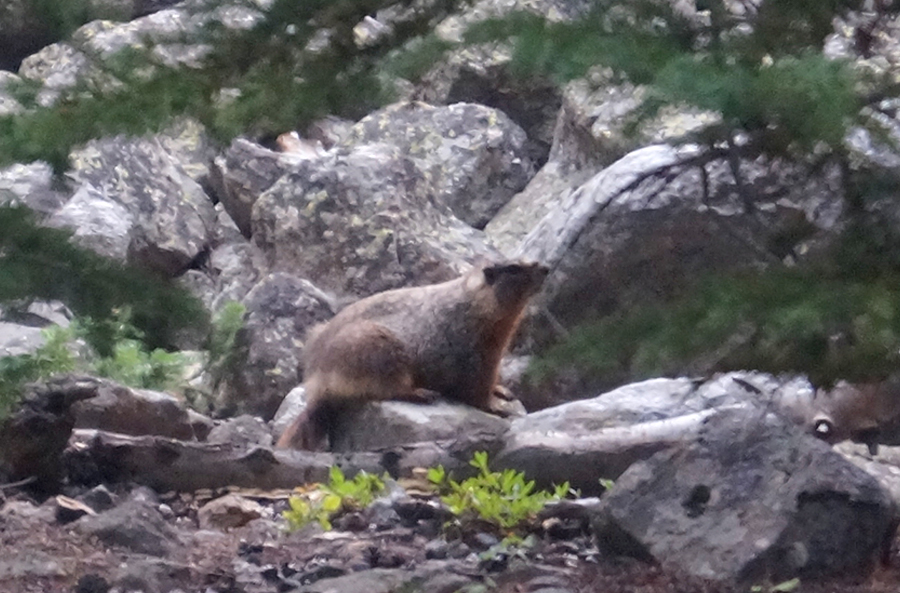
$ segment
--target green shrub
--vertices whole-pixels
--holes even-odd
[[[556,487],[553,492],[535,491],[534,481],[526,481],[524,473],[509,469],[499,472],[489,471],[487,452],[476,452],[469,464],[478,470],[478,474],[460,482],[449,479],[442,465],[428,470],[427,477],[442,493],[441,500],[463,525],[474,520],[485,522],[508,534],[515,534],[525,526],[548,502],[564,498],[570,491],[568,481]]]
[[[288,522],[289,529],[296,530],[313,521],[318,522],[326,531],[331,529],[331,520],[339,514],[367,507],[384,489],[384,481],[376,475],[361,471],[351,480],[346,479],[340,467],[334,466],[330,469],[330,479],[328,484],[322,484],[307,497],[292,496],[289,500],[290,509],[282,514]]]
[[[70,347],[74,334],[73,329],[51,326],[42,331],[44,342],[35,352],[23,355],[0,357],[0,420],[10,413],[18,402],[21,395],[22,387],[25,383],[58,373],[69,372],[76,369],[76,359]]]
[[[208,355],[206,370],[211,374],[214,385],[218,385],[226,375],[235,371],[237,360],[236,342],[238,334],[243,327],[246,310],[244,305],[236,301],[232,301],[225,304],[219,312],[213,317],[211,331],[206,346]]]
[[[32,353],[0,358],[0,417],[10,412],[18,401],[25,383],[46,379],[57,374],[69,372],[80,372],[109,378],[132,387],[161,390],[177,387],[184,375],[185,359],[181,353],[149,348],[139,339],[142,333],[130,323],[128,309],[123,309],[112,319],[103,321],[104,332],[110,332],[112,345],[110,355],[102,355],[90,346],[89,336],[99,325],[88,319],[75,319],[67,328],[52,326],[41,331],[46,342]]]
[[[613,384],[659,376],[751,369],[775,373],[788,372],[806,373],[815,384],[826,386],[839,379],[864,380],[883,378],[895,370],[900,362],[900,292],[896,273],[875,278],[828,277],[819,271],[786,268],[707,279],[672,303],[638,305],[574,329],[568,337],[536,358],[529,369],[528,382],[539,387],[551,384],[557,377],[578,376],[585,388],[607,387]]]

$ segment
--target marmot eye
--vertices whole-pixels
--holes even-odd
[[[834,432],[834,426],[828,419],[818,419],[814,425],[814,435],[819,438],[825,440],[829,440],[832,436]]]

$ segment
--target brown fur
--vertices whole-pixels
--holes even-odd
[[[900,420],[900,375],[895,375],[876,383],[852,384],[841,381],[829,391],[821,391],[817,393],[815,403],[817,411],[812,420],[814,433],[821,438],[831,443],[836,443],[848,439],[869,445],[870,449],[875,449],[880,438],[882,431],[895,432]]]
[[[322,440],[343,407],[363,401],[398,399],[429,401],[438,395],[463,402],[486,411],[499,412],[497,377],[501,359],[520,322],[528,300],[539,288],[547,274],[547,267],[532,263],[513,262],[479,267],[456,279],[439,284],[386,291],[363,299],[347,307],[326,324],[318,326],[310,332],[304,351],[304,367],[307,408],[281,435],[276,446],[312,449]]]

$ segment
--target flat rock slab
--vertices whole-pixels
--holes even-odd
[[[393,401],[386,401],[361,406],[351,411],[342,419],[335,431],[332,449],[337,452],[380,450],[412,443],[452,440],[484,441],[483,448],[490,449],[497,447],[495,443],[507,432],[509,424],[507,420],[465,405],[443,401],[430,405]]]
[[[897,508],[889,495],[872,476],[851,464],[822,442],[810,437],[782,418],[764,411],[734,409],[715,414],[706,420],[698,438],[691,444],[658,453],[646,461],[636,462],[619,479],[592,520],[600,547],[606,551],[651,559],[701,577],[751,583],[770,578],[776,582],[794,577],[807,578],[866,573],[887,553],[898,522]]]

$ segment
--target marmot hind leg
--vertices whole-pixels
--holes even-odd
[[[307,384],[316,386],[309,389],[309,397],[326,399],[330,401],[349,400],[374,401],[392,399],[426,402],[433,400],[435,393],[415,385],[413,357],[406,345],[401,342],[392,331],[375,322],[362,320],[347,326],[330,338],[322,351],[312,353],[308,370]]]
[[[498,384],[493,387],[483,410],[504,418],[513,417],[523,416],[526,412],[520,400],[507,388]]]
[[[279,439],[276,446],[312,450],[318,448],[327,436],[331,437],[336,425],[336,418],[348,407],[361,402],[395,399],[420,403],[429,403],[439,396],[437,392],[415,385],[412,358],[406,347],[390,330],[379,324],[368,321],[360,321],[331,336],[325,343],[314,340],[308,343],[309,351],[306,355],[305,381],[307,408],[285,431]]]

